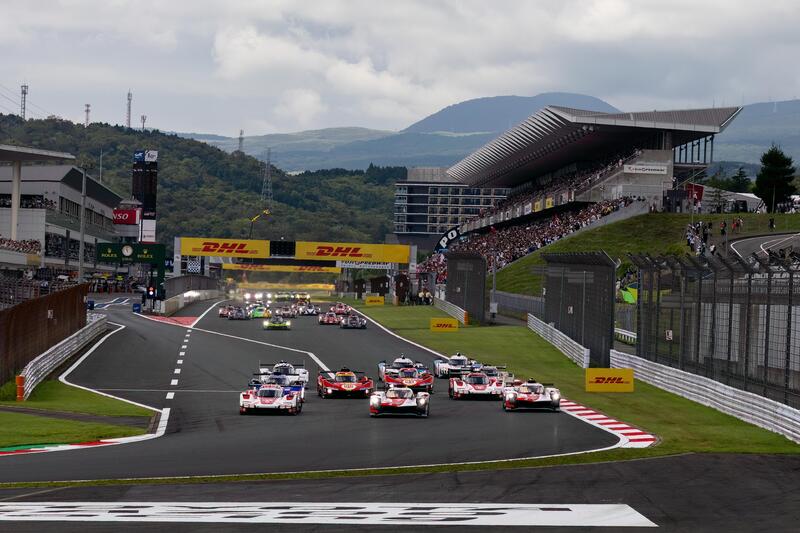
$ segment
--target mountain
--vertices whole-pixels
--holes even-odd
[[[715,138],[714,159],[720,161],[741,161],[755,164],[759,163],[760,157],[773,143],[779,145],[796,163],[800,162],[800,99],[786,101],[758,103],[746,105],[725,131]]]
[[[552,105],[604,112],[618,112],[620,111],[604,101],[594,97],[580,94],[551,92],[529,97],[521,96],[501,96],[473,99],[449,106],[409,126],[402,132],[417,133],[452,132],[457,133],[488,132],[500,133],[518,124],[543,107]]]
[[[249,236],[250,218],[261,211],[262,165],[258,159],[241,153],[228,153],[207,143],[153,130],[143,131],[97,123],[84,126],[57,119],[23,121],[19,116],[0,114],[0,144],[11,144],[65,152],[95,161],[95,175],[99,154],[103,150],[103,183],[125,198],[130,198],[132,157],[135,150],[150,149],[159,151],[158,204],[158,240],[171,248],[174,236],[208,236],[240,238]],[[272,215],[254,225],[253,238],[381,242],[391,230],[391,216],[395,181],[405,175],[405,168],[370,167],[365,171],[350,171],[339,169],[329,172],[309,173],[292,176],[273,166],[273,201]]]

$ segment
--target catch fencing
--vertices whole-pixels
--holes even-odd
[[[16,278],[4,277],[0,277],[0,309],[12,307],[22,302],[51,294],[67,288],[74,287],[77,283],[66,281],[53,281],[27,280]]]
[[[544,298],[511,293],[500,291],[495,291],[495,300],[498,305],[498,312],[502,314],[508,313],[517,314],[521,313],[526,314],[531,314],[543,320],[545,311],[545,303]]]
[[[800,411],[791,407],[749,392],[725,385],[715,380],[656,363],[636,356],[613,350],[611,350],[611,368],[632,368],[636,379],[731,415],[758,426],[783,435],[800,444]]]
[[[86,316],[85,303],[89,284],[81,284],[47,295],[25,301],[7,309],[0,310],[0,384],[5,383],[12,379],[32,360],[86,325]]]
[[[582,368],[588,368],[590,364],[590,350],[572,339],[557,329],[552,325],[544,322],[531,314],[528,314],[527,319],[528,328],[535,332],[563,353],[577,365]]]
[[[756,394],[796,408],[800,408],[800,282],[796,266],[778,258],[750,257],[745,260],[735,255],[729,258],[713,257],[705,261],[692,256],[684,258],[668,257],[631,256],[632,261],[639,267],[639,288],[636,336],[636,353],[644,359],[699,375],[738,389]]]
[[[467,311],[445,300],[434,297],[433,304],[437,309],[441,310],[456,319],[462,324],[467,325],[469,322],[469,315]]]
[[[105,332],[107,327],[107,319],[105,315],[90,313],[87,317],[88,324],[28,363],[20,374],[25,378],[24,387],[24,399],[28,399],[33,390],[55,370],[65,363],[69,359],[90,343],[98,336]]]

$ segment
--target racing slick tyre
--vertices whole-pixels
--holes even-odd
[[[322,388],[318,386],[317,388],[317,392],[318,396],[322,398],[324,397],[323,394]]]
[[[247,415],[248,413],[248,409],[244,407],[240,407],[239,412],[240,415]]]
[[[294,409],[290,410],[290,413],[294,416],[300,415],[302,411],[302,403],[298,403],[295,407]]]
[[[449,387],[448,394],[450,399],[455,399],[454,391],[452,387]]]
[[[421,414],[420,412],[420,417],[424,418],[428,418],[430,409],[430,406],[428,405],[427,404],[425,409]]]

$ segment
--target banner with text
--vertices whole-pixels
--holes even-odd
[[[316,273],[330,273],[339,274],[343,270],[339,267],[297,265],[275,265],[253,264],[241,264],[223,263],[222,268],[224,270],[251,271],[254,272],[293,272]]]
[[[397,269],[397,264],[393,263],[362,262],[359,261],[337,261],[335,265],[341,269],[355,269],[378,270],[392,270]]]
[[[200,238],[181,237],[181,245],[180,247],[182,256],[206,256],[229,257],[269,258],[269,241],[259,240],[232,239]]]
[[[605,368],[587,368],[585,371],[585,388],[586,392],[634,392],[634,371],[630,368],[617,368],[613,369]]]
[[[457,319],[451,318],[430,318],[430,331],[457,331],[459,328],[459,323]]]
[[[667,175],[667,165],[659,164],[627,164],[622,166],[625,174],[644,174]]]
[[[334,260],[363,261],[381,263],[409,263],[410,247],[405,245],[370,244],[348,243],[310,242],[296,241],[295,259]]]
[[[382,306],[385,304],[385,300],[383,296],[368,296],[365,300],[365,304],[368,306],[378,306],[376,305]]]
[[[125,225],[135,225],[139,223],[140,213],[140,209],[113,209],[114,224]]]

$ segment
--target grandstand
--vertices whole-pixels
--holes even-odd
[[[447,169],[447,175],[467,187],[511,188],[509,196],[495,206],[445,232],[437,248],[451,250],[469,247],[485,255],[490,266],[494,263],[500,268],[541,247],[599,221],[607,215],[623,211],[615,219],[648,211],[660,211],[668,192],[689,181],[713,162],[714,136],[726,128],[740,111],[739,107],[624,113],[603,113],[549,105]],[[434,256],[420,265],[422,272],[436,272],[440,282],[445,269],[442,257]]]

